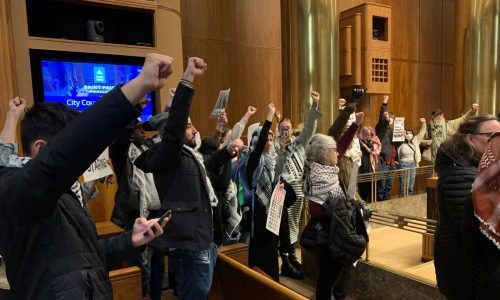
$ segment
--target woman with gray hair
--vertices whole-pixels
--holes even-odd
[[[345,140],[341,138],[338,145],[332,137],[322,134],[316,134],[311,139],[306,149],[306,161],[304,173],[304,193],[308,199],[309,212],[312,217],[304,230],[301,239],[301,245],[317,257],[319,266],[319,275],[316,288],[316,300],[331,299],[333,288],[338,277],[344,266],[352,263],[358,259],[364,251],[368,237],[364,227],[363,220],[356,201],[347,198],[343,187],[339,180],[339,169],[337,165],[339,157],[346,151],[352,138]]]

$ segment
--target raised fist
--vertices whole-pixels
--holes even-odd
[[[473,103],[472,105],[472,109],[473,111],[477,111],[479,108],[479,104],[477,103]]]
[[[185,76],[187,75],[188,78],[184,78],[189,80],[190,77],[194,78],[194,76],[203,74],[207,69],[207,65],[202,58],[195,57],[191,57],[188,59],[188,63],[185,72]]]
[[[358,126],[358,127],[362,124],[364,117],[364,112],[359,112],[355,114],[356,121],[355,122]]]
[[[320,94],[316,91],[311,91],[311,98],[313,99],[313,103],[317,106],[319,103],[320,98]]]
[[[249,115],[253,115],[257,110],[256,108],[252,106],[248,106],[247,111],[247,112]]]
[[[266,111],[267,111],[269,115],[274,115],[274,114],[276,110],[273,103],[271,103],[266,106]]]
[[[421,118],[419,119],[422,124],[425,124],[426,123],[426,119],[425,118]]]
[[[22,117],[25,111],[26,107],[26,101],[24,98],[20,97],[16,97],[8,101],[9,114],[10,114],[18,120]]]
[[[383,98],[383,103],[386,104],[387,104],[389,100],[389,96],[388,95],[384,95]]]
[[[242,140],[241,139],[237,139],[228,144],[227,151],[232,155],[238,155],[239,153],[245,146]]]
[[[165,79],[173,73],[172,65],[174,61],[173,57],[152,53],[151,53],[146,55],[143,67],[139,76],[144,87],[147,92],[162,88],[165,82]]]

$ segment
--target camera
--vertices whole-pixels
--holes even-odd
[[[102,34],[104,31],[104,24],[102,21],[94,20],[90,20],[86,21],[86,39],[89,41],[100,42],[104,42],[104,38]]]
[[[365,94],[367,89],[361,88],[356,88],[352,90],[352,100],[355,101],[359,101],[364,95]]]

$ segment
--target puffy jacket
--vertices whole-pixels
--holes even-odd
[[[434,246],[436,278],[439,289],[448,299],[475,299],[479,278],[481,272],[477,265],[467,263],[464,253],[464,248],[461,231],[462,222],[464,215],[464,202],[470,202],[472,185],[477,171],[477,162],[471,162],[457,155],[452,154],[442,148],[437,153],[435,169],[438,174],[438,220]]]
[[[361,257],[366,248],[368,240],[368,235],[356,200],[335,199],[331,199],[322,206],[325,208],[325,217],[321,220],[315,219],[311,219],[304,229],[300,239],[300,244],[317,256],[321,252],[321,248],[327,247],[332,258],[342,264],[346,265],[351,264]]]

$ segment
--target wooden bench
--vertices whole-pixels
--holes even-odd
[[[113,300],[137,300],[142,298],[142,291],[141,272],[139,268],[134,266],[111,271],[109,273],[110,280],[112,284],[113,290]]]
[[[209,300],[226,300],[237,299],[241,300],[292,299],[308,299],[303,296],[273,280],[251,269],[243,264],[247,262],[248,252],[247,244],[238,244],[227,246],[220,248],[212,286],[209,296]]]

